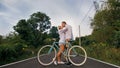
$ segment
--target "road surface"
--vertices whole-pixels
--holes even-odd
[[[1,66],[0,67],[1,68],[120,68],[119,66],[114,66],[116,65],[107,64],[99,61],[93,60],[95,59],[88,58],[85,64],[81,66],[78,67],[73,65],[64,65],[66,64],[62,65],[55,65],[53,64],[49,66],[43,66],[40,64],[38,62],[36,57],[32,58],[18,62],[13,63]]]

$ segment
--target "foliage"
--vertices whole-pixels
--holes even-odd
[[[43,36],[44,32],[45,32],[50,28],[51,24],[50,20],[49,22],[50,19],[46,14],[39,12],[35,13],[33,13],[28,20],[23,19],[18,22],[16,26],[14,26],[14,30],[18,33],[21,38],[22,39],[26,42],[27,42],[28,45],[33,45],[31,46],[37,47],[37,46],[42,44],[44,39]]]
[[[3,38],[0,34],[0,45],[2,42]]]
[[[114,39],[113,44],[117,46],[114,47],[120,48],[120,31],[116,31],[114,36],[113,37],[113,41]]]
[[[56,39],[57,42],[59,40],[59,36],[57,27],[56,26],[52,26],[50,29],[48,34],[46,33],[44,33],[44,36],[45,38],[43,42],[43,45],[50,44],[54,43],[53,42],[53,39]]]
[[[11,33],[3,39],[1,40],[3,40],[1,45],[0,43],[0,62],[1,60],[0,65],[8,63],[19,60],[18,58],[19,58],[24,55],[24,56],[32,54],[29,52],[28,54],[28,51],[22,49],[27,48],[27,46],[23,40],[19,38],[21,37],[17,36],[19,35],[17,34],[13,32],[14,33]]]
[[[4,45],[0,45],[0,61],[1,59],[0,65],[6,63],[12,62],[16,60],[18,60],[16,59],[25,54],[24,52],[26,51],[23,51],[23,47],[22,44],[17,45],[13,45],[5,44]],[[28,55],[29,55],[29,54],[28,53]]]
[[[120,37],[119,38],[120,26],[120,18],[119,20],[120,16],[120,4],[119,0],[108,0],[109,1],[105,3],[107,3],[106,9],[105,7],[103,10],[99,11],[96,13],[94,18],[91,24],[92,28],[93,28],[93,32],[92,33],[93,37],[96,41],[100,43],[101,42],[111,44],[117,46],[115,47],[120,47],[120,43],[115,41],[119,41]]]
[[[48,38],[44,40],[44,43],[45,45],[52,44],[52,39],[50,38]]]
[[[120,58],[120,48],[116,48],[112,47],[109,45],[102,43],[94,43],[88,46],[83,46],[86,50],[87,51],[87,55],[94,58],[107,62],[117,65],[120,65],[120,61],[119,63],[120,59],[119,56]]]
[[[1,65],[12,62],[27,58],[32,56],[36,56],[38,49],[42,46],[38,46],[40,45],[51,44],[52,43],[52,39],[50,38],[55,37],[53,38],[58,38],[57,33],[57,27],[53,26],[55,27],[50,28],[51,26],[51,22],[49,21],[50,19],[46,14],[40,12],[34,13],[30,16],[30,18],[26,20],[24,19],[19,20],[19,21],[16,26],[13,27],[15,31],[10,33],[6,36],[4,36],[4,39],[2,35],[0,35],[0,65]],[[55,34],[57,35],[52,35]],[[37,47],[39,48],[36,48]]]
[[[57,27],[53,26],[52,27],[49,32],[50,37],[58,39],[59,36]]]
[[[87,35],[89,36],[85,36],[80,38],[81,44],[83,46],[89,45],[93,43],[97,43],[96,42],[92,37],[92,35]],[[77,45],[79,44],[79,37],[76,37],[75,40],[74,44]]]

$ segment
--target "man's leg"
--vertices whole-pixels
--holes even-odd
[[[71,65],[72,64],[68,59],[66,65]],[[66,42],[70,42],[70,39],[66,39]],[[66,47],[68,46],[67,44]]]

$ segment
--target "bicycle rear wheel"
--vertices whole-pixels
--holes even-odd
[[[52,64],[56,57],[56,50],[53,46],[49,45],[45,45],[47,46],[44,46],[38,51],[37,58],[40,64],[47,66],[48,65]]]
[[[69,49],[68,54],[68,58],[71,63],[76,66],[80,66],[84,64],[85,63],[87,58],[87,54],[84,48],[80,46],[73,46]]]

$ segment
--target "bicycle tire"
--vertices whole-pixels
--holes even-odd
[[[56,57],[56,50],[53,46],[49,45],[46,45],[41,48],[40,49],[37,54],[37,58],[39,63],[42,65],[47,66],[53,63]],[[48,49],[47,50],[49,51],[51,47],[53,51],[52,52],[48,54],[47,51],[46,51],[47,54],[41,54],[43,53],[45,48],[47,48],[48,46]],[[54,53],[54,55],[52,55],[50,54]],[[52,58],[51,56],[52,56],[53,56]],[[51,58],[50,60],[50,56]],[[42,51],[43,51],[43,52],[42,53]],[[44,59],[43,60],[43,58],[44,58]],[[47,59],[48,59],[48,60],[47,61]],[[51,61],[48,61],[49,60]],[[45,61],[46,61],[46,62],[45,63]]]
[[[76,66],[80,66],[84,64],[86,62],[87,58],[87,54],[84,48],[80,46],[73,46],[69,49],[68,54],[68,58],[71,63]],[[79,50],[79,49],[84,53],[84,57],[81,56],[83,55],[79,55],[78,57],[78,52],[79,53],[81,52],[77,51],[76,51],[77,53],[74,53],[76,55],[71,55],[72,53],[70,53],[76,49],[77,47],[78,49],[76,50]],[[81,59],[77,59],[76,60],[70,59],[76,56],[77,56],[77,58],[79,57],[84,59],[83,60],[82,62]],[[78,62],[77,64],[76,61],[78,61]],[[81,61],[80,63],[79,60]]]

